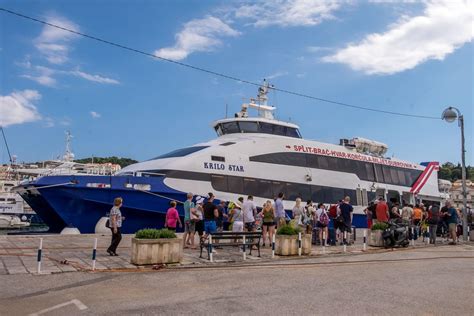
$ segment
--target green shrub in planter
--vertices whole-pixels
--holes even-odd
[[[142,229],[136,232],[135,237],[135,238],[142,239],[159,239],[164,238],[168,239],[173,238],[177,238],[175,232],[167,229],[152,229],[148,228],[146,229]]]
[[[285,224],[287,225],[282,225],[277,231],[277,235],[298,235],[298,233],[302,232],[301,228],[292,226],[293,225]]]
[[[374,224],[371,228],[372,231],[378,230],[382,230],[382,231],[386,229],[387,227],[388,229],[388,224],[384,222],[381,222]]]

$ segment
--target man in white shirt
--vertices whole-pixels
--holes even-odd
[[[244,225],[246,231],[255,231],[256,229],[255,220],[255,216],[257,208],[256,207],[253,201],[253,196],[249,195],[247,201],[244,202],[242,206]]]

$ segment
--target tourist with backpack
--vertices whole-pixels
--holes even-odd
[[[319,229],[319,239],[321,243],[325,245],[328,237],[328,228],[330,220],[329,215],[326,210],[326,208],[324,204],[323,203],[319,203],[316,212],[315,217],[316,225]],[[326,240],[324,242],[322,237],[325,236]],[[324,235],[323,234],[324,231]]]
[[[440,220],[440,209],[438,205],[434,204],[429,208],[428,213],[428,217],[427,222],[429,226],[429,236],[430,244],[435,244],[436,242],[436,236],[437,232],[438,224]]]

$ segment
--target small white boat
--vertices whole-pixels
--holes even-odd
[[[19,228],[26,227],[30,226],[30,222],[26,221],[22,221],[18,216],[12,215],[0,215],[0,229],[5,228]]]

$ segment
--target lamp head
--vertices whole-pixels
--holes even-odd
[[[450,123],[454,122],[458,117],[458,114],[456,110],[455,112],[455,109],[451,107],[445,109],[442,114],[442,119]]]

